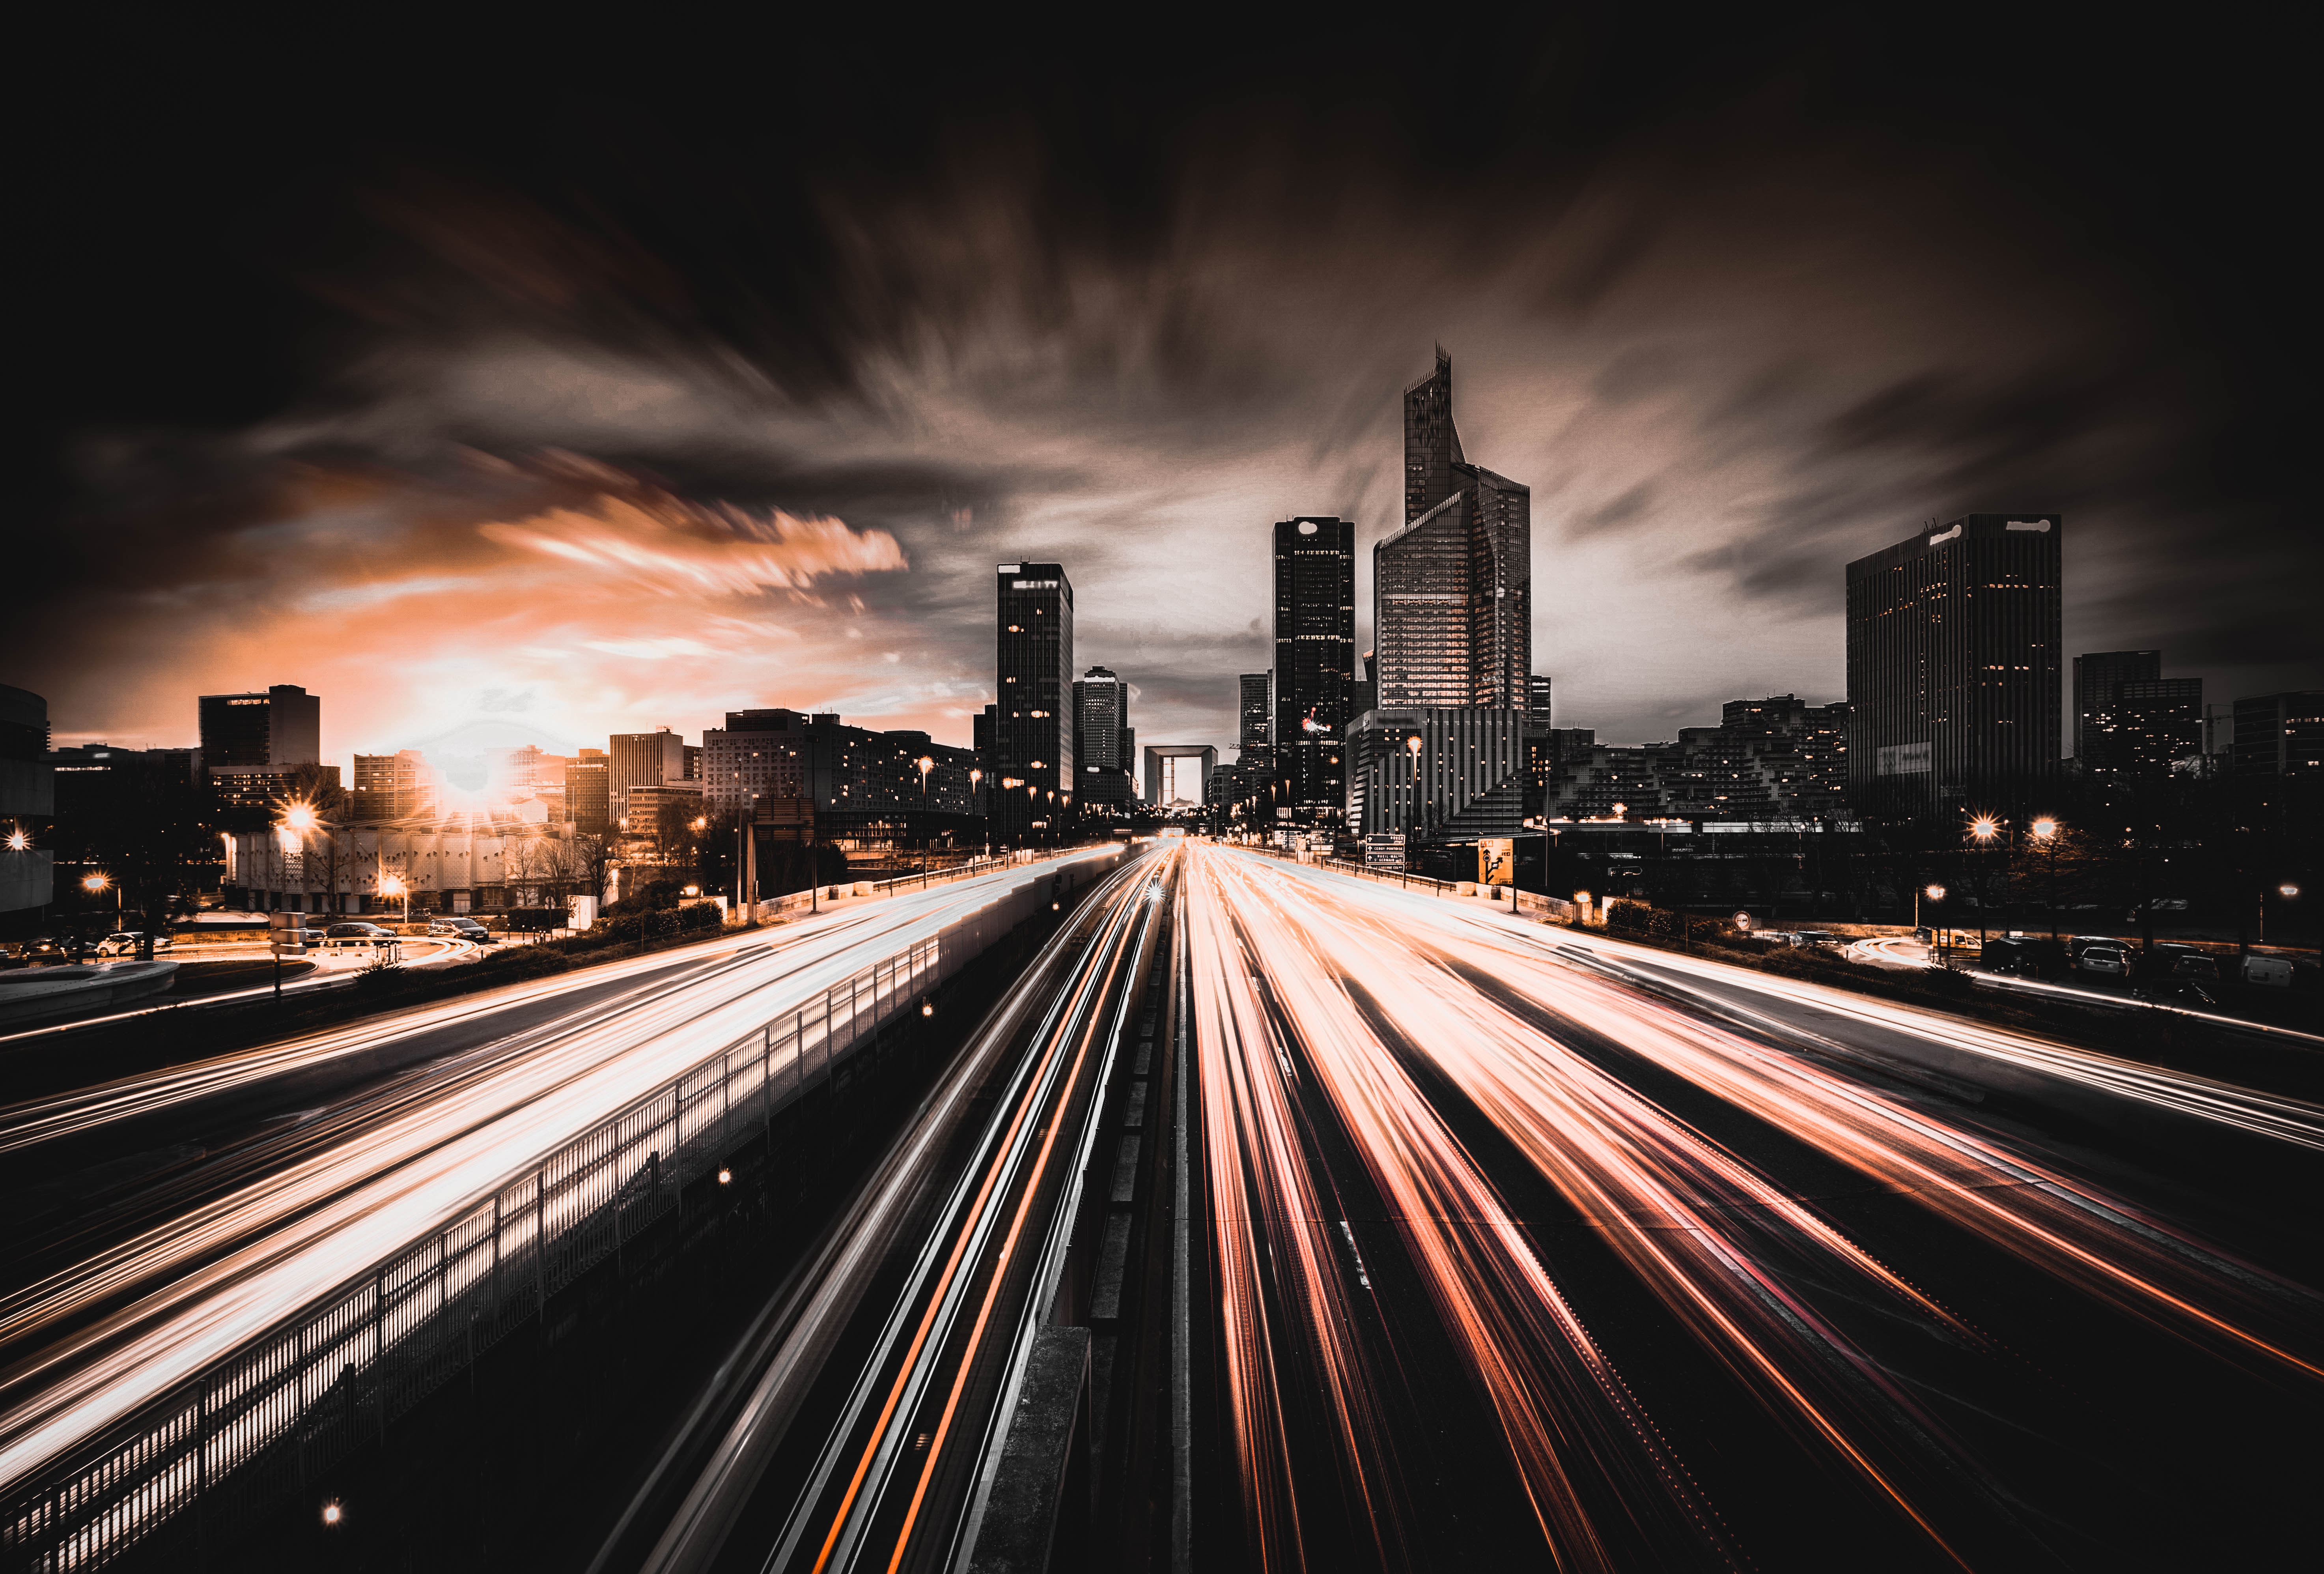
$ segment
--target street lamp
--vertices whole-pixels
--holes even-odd
[[[408,925],[410,921],[409,909],[410,896],[409,885],[402,876],[392,874],[383,874],[377,880],[378,893],[383,898],[392,899],[399,896],[402,898],[403,907],[401,921]]]
[[[2037,844],[2043,848],[2046,856],[2048,883],[2047,902],[2052,921],[2052,939],[2054,942],[2058,938],[2057,908],[2055,899],[2055,857],[2061,828],[2057,820],[2048,816],[2034,820],[2029,829]]]
[[[8,850],[21,852],[30,848],[30,835],[21,828],[13,829],[7,839]]]
[[[1941,884],[1931,884],[1915,889],[1914,927],[1917,931],[1922,928],[1921,901],[1924,894],[1932,903],[1943,901],[1946,890]]]
[[[1979,816],[1970,824],[1969,834],[1981,850],[1987,850],[1999,833],[1998,822],[1991,816]],[[1987,925],[1987,898],[1990,892],[1989,879],[1981,869],[1978,883],[1979,891],[1978,904],[1980,936],[1980,958],[1985,942]]]

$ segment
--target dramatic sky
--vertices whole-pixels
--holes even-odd
[[[898,14],[857,36],[656,21],[579,37],[440,29],[399,14],[396,34],[233,31],[180,12],[95,9],[40,54],[53,108],[19,136],[20,421],[2,681],[45,693],[60,742],[191,743],[196,693],[295,681],[323,695],[325,755],[533,740],[559,750],[663,724],[695,737],[730,707],[788,704],[962,742],[991,687],[991,565],[1020,556],[1064,560],[1077,588],[1078,659],[1128,676],[1144,742],[1230,741],[1235,674],[1270,661],[1269,522],[1304,513],[1358,521],[1360,640],[1370,642],[1369,545],[1399,522],[1397,394],[1446,346],[1468,456],[1533,487],[1536,667],[1555,679],[1557,719],[1620,743],[1665,736],[1739,695],[1842,696],[1841,565],[1939,518],[1975,510],[2061,509],[2065,516],[2067,652],[2153,646],[2217,699],[2319,680],[2318,528],[2303,498],[2310,305],[2293,50],[2219,18],[2147,41],[2037,34],[2022,9],[1868,23],[1850,11],[1701,27],[1536,10],[1523,25],[1317,36],[1183,14],[1108,14],[1019,39],[992,20],[931,36]]]

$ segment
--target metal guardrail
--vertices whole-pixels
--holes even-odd
[[[564,1144],[439,1229],[317,1301],[180,1390],[69,1455],[0,1505],[0,1567],[53,1574],[103,1566],[189,1510],[198,1513],[197,1532],[300,1488],[412,1408],[509,1333],[543,1312],[551,1297],[664,1215],[682,1208],[683,1188],[755,1135],[771,1137],[773,1116],[883,1024],[908,1009],[1032,910],[1031,885],[829,988],[823,996],[776,1019]]]

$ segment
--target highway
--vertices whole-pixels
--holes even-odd
[[[161,1072],[9,1111],[0,1121],[0,1153],[39,1154],[43,1145],[194,1106],[226,1090],[290,1081],[406,1041],[401,1054],[416,1068],[172,1173],[164,1190],[124,1199],[114,1213],[78,1220],[78,1254],[14,1282],[0,1298],[0,1481],[15,1483],[76,1443],[177,1384],[317,1296],[419,1237],[548,1151],[771,1018],[1027,883],[1051,880],[1066,864],[1115,856],[1105,850],[975,876],[770,932],[761,943],[714,942],[698,959],[673,968],[668,955],[641,958],[609,993],[599,969],[376,1019],[201,1066]],[[560,989],[589,992],[586,1007],[541,1014]],[[518,1031],[488,1037],[495,1013],[525,1023]]]
[[[1804,984],[1628,946],[1241,851],[1191,846],[1184,898],[1199,1077],[1204,1283],[1193,1301],[1217,1307],[1197,1395],[1220,1464],[1195,1513],[1196,1566],[1265,1568],[2024,1567],[2265,1566],[2298,1530],[2324,1437],[2324,1310],[2310,1197],[2324,1116],[2316,1106]],[[2195,1183],[2140,1166],[2141,1146],[2111,1143],[2108,1121],[2188,1132],[2232,1159]]]
[[[820,1255],[769,1307],[664,1455],[595,1566],[598,1569],[942,1569],[969,1551],[1023,1356],[1056,1298],[1105,1091],[1127,1064],[1126,1025],[1155,960],[1155,934],[1176,860],[1168,854],[1134,858],[1090,893],[1078,914],[997,1006],[931,1094]]]

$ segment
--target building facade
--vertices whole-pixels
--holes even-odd
[[[1016,847],[1056,830],[1072,811],[1077,774],[1070,707],[1074,662],[1074,600],[1070,580],[1060,563],[1023,561],[998,565],[996,580],[997,696],[990,826],[994,841]]]
[[[269,829],[233,832],[226,838],[225,895],[228,905],[248,911],[290,911],[342,915],[401,913],[407,903],[414,916],[559,905],[568,894],[595,891],[595,870],[573,840],[572,829],[501,811],[450,814],[394,824],[339,826],[296,836]]]
[[[567,821],[584,835],[601,836],[608,832],[612,825],[610,776],[610,759],[606,752],[583,746],[568,760],[565,769],[565,804]]]
[[[2093,653],[2074,657],[2072,666],[2071,755],[2085,773],[2099,773],[2112,767],[2108,757],[2112,715],[2121,684],[2126,681],[2153,681],[2162,678],[2162,653],[2159,650]]]
[[[1465,460],[1452,412],[1452,362],[1439,347],[1434,370],[1405,392],[1406,516],[1404,526],[1374,545],[1376,654],[1371,673],[1380,708],[1466,706],[1522,709],[1526,706],[1531,653],[1530,488]]]
[[[1882,821],[1942,820],[1978,813],[2020,816],[2052,808],[2061,739],[2061,517],[2055,514],[1970,514],[1941,527],[1933,521],[1915,537],[1849,564],[1846,570],[1849,796],[1858,813]]]
[[[1349,727],[1350,773],[1349,829],[1366,838],[1400,833],[1410,843],[1443,843],[1515,835],[1522,824],[1526,776],[1524,712],[1511,708],[1455,707],[1381,707],[1357,718]]]
[[[1273,675],[1271,671],[1240,674],[1238,681],[1238,750],[1244,751],[1268,747],[1272,744],[1274,721]]]
[[[2324,690],[2313,690],[2236,699],[2233,706],[2232,773],[2238,777],[2285,776],[2311,777],[2324,773]]]
[[[1128,686],[1117,674],[1102,667],[1092,667],[1072,685],[1072,705],[1074,725],[1074,756],[1079,783],[1076,802],[1085,807],[1126,805],[1133,800],[1135,734],[1130,724]]]
[[[349,819],[364,822],[398,820],[435,812],[436,794],[432,773],[421,751],[406,749],[392,755],[355,755],[353,758],[354,777],[348,810]]]
[[[612,736],[609,740],[608,810],[614,822],[632,817],[628,797],[632,787],[659,787],[688,781],[687,749],[681,736],[664,727],[650,733]]]
[[[1271,736],[1274,766],[1283,784],[1281,802],[1301,815],[1342,813],[1346,778],[1341,734],[1350,718],[1355,676],[1354,523],[1332,517],[1301,517],[1275,523],[1273,536],[1275,579],[1275,653]],[[1244,702],[1248,704],[1250,686],[1244,680]]]
[[[295,685],[275,685],[263,691],[198,697],[199,748],[207,769],[276,768],[320,763],[319,698]]]
[[[12,686],[0,685],[0,913],[25,912],[47,907],[54,898],[53,856],[46,835],[55,805],[54,770],[46,761],[51,736],[45,698]]]
[[[199,696],[198,705],[201,761],[211,784],[214,801],[225,823],[252,825],[272,819],[282,803],[298,795],[302,787],[339,785],[337,766],[320,767],[327,775],[300,774],[300,768],[319,765],[319,698],[295,685],[273,685],[264,691]]]

